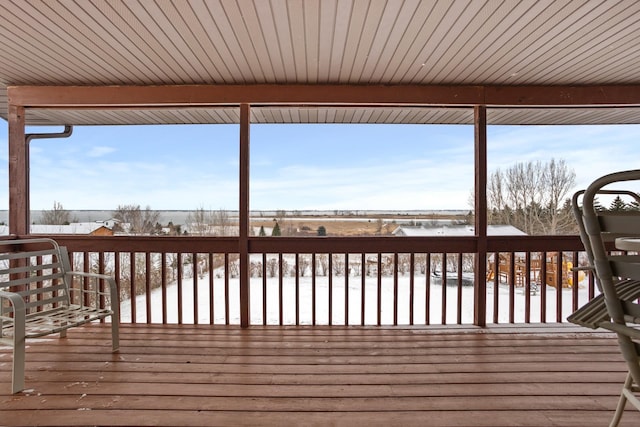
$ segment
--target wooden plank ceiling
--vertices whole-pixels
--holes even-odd
[[[0,19],[0,117],[7,118],[7,85],[133,85],[230,84],[473,85],[640,85],[640,1],[582,1],[528,0],[508,2],[471,0],[201,0],[115,1],[94,0],[6,1]],[[252,120],[257,123],[472,123],[473,113],[467,108],[264,106],[253,109]],[[188,109],[106,110],[28,110],[28,124],[61,124],[238,123],[237,108],[213,107]],[[567,109],[489,109],[488,123],[640,123],[640,111],[634,106],[612,109],[577,108]]]

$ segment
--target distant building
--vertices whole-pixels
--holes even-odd
[[[474,236],[475,232],[474,226],[468,225],[453,225],[422,226],[400,226],[395,229],[392,234],[399,236],[411,236],[422,237],[431,236],[435,237],[440,236]],[[497,236],[499,235],[522,236],[527,234],[511,225],[487,225],[487,235]]]
[[[66,225],[54,225],[32,224],[30,228],[30,233],[33,234],[45,235],[66,234],[91,235],[96,236],[111,236],[114,234],[113,230],[101,222],[88,222],[84,223],[73,223]],[[9,235],[9,226],[4,225],[0,227],[0,235]]]

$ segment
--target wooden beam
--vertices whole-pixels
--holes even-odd
[[[9,165],[9,233],[16,235],[25,235],[29,234],[30,213],[29,204],[29,177],[28,146],[25,141],[25,114],[24,107],[9,105],[8,109]]]
[[[9,86],[7,91],[9,104],[27,107],[46,108],[109,108],[196,107],[246,104],[261,105],[320,105],[351,106],[360,105],[383,106],[465,106],[484,105],[492,107],[615,106],[640,106],[640,85],[560,86],[508,86],[402,85],[289,85],[258,84],[254,85],[174,85],[152,86]]]

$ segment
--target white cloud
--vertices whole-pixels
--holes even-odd
[[[103,146],[96,146],[91,148],[91,149],[87,154],[88,157],[92,157],[94,158],[103,156],[111,153],[116,151],[117,150],[113,147]]]

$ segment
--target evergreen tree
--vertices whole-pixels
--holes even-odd
[[[619,212],[626,211],[627,209],[627,205],[622,199],[619,195],[612,201],[612,202],[609,208],[609,211],[614,212]]]
[[[323,226],[319,226],[317,230],[317,235],[320,236],[325,236],[327,235],[326,230],[327,229]]]
[[[281,236],[281,231],[278,223],[277,221],[272,231],[272,236]]]
[[[261,237],[265,237],[266,235],[266,233],[264,227],[265,226],[261,226],[259,232],[259,234],[257,234]]]

